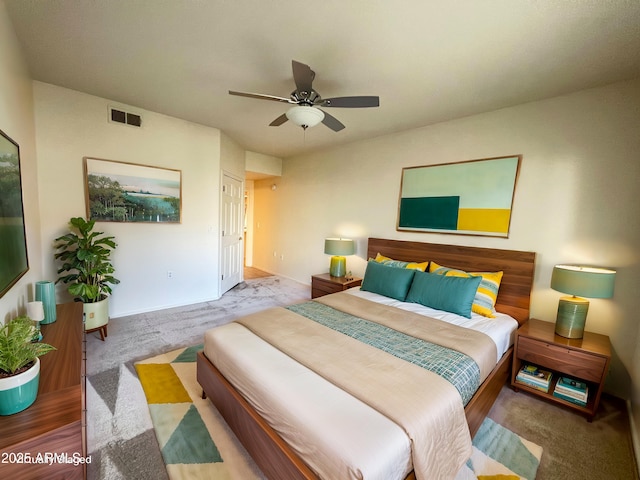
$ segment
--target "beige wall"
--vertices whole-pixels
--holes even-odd
[[[146,111],[134,110],[142,114],[144,125],[140,128],[107,122],[108,107],[115,104],[109,100],[34,81],[40,194],[41,200],[44,276],[53,281],[56,277],[52,241],[64,232],[70,216],[85,216],[83,157],[86,156],[182,170],[182,220],[181,224],[97,223],[99,230],[116,237],[118,247],[113,256],[116,275],[122,282],[114,288],[110,303],[110,315],[114,317],[214,299],[219,296],[219,209],[220,173],[222,166],[235,174],[244,170],[244,151],[231,141],[223,138],[219,130]],[[59,301],[67,298],[61,285],[58,291]],[[173,277],[169,280],[167,271],[172,271]]]
[[[40,217],[38,193],[35,136],[35,129],[33,109],[32,82],[11,23],[7,15],[4,2],[0,2],[0,129],[19,145],[20,154],[23,200],[28,250],[29,270],[0,300],[0,323],[17,315],[26,313],[25,308],[26,302],[34,300],[34,283],[42,278],[42,265],[40,231]]]
[[[245,170],[258,175],[255,176],[270,176],[268,177],[279,176],[282,174],[282,159],[277,157],[272,156],[250,151],[246,151],[245,156]]]
[[[245,150],[227,135],[222,132],[220,134],[220,151],[221,163],[220,161],[221,170],[237,178],[243,179],[245,172]]]
[[[637,288],[640,283],[640,210],[637,193],[640,177],[640,81],[636,80],[474,116],[284,160],[277,191],[272,191],[268,180],[255,182],[255,239],[254,266],[308,283],[312,274],[328,271],[328,257],[323,254],[323,238],[334,234],[355,238],[358,242],[357,256],[347,258],[348,269],[361,276],[365,268],[366,238],[370,236],[536,251],[537,263],[531,314],[553,322],[560,294],[549,288],[552,266],[562,261],[615,267],[617,271],[615,298],[592,300],[586,328],[611,336],[615,356],[606,389],[627,399],[632,389],[636,413],[640,399],[640,372],[637,367],[638,349]],[[524,155],[514,202],[510,239],[438,234],[407,233],[395,231],[401,168],[514,154]]]

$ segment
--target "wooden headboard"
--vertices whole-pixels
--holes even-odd
[[[535,267],[535,252],[518,251],[438,244],[374,238],[369,238],[368,245],[367,258],[375,258],[377,253],[397,260],[417,262],[434,261],[440,265],[472,272],[490,272],[503,271],[503,276],[496,303],[496,310],[514,317],[522,325],[529,317],[530,299]]]

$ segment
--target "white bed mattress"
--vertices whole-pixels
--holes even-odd
[[[392,306],[416,313],[434,318],[456,325],[482,332],[489,336],[496,343],[497,353],[496,364],[502,356],[513,344],[518,323],[514,318],[508,315],[497,312],[495,318],[488,318],[472,312],[470,319],[459,315],[434,309],[415,303],[403,302],[371,292],[360,290],[360,287],[353,287],[346,292],[378,303]]]
[[[207,357],[261,415],[309,465],[321,478],[401,480],[413,469],[411,462],[411,443],[404,430],[386,417],[356,398],[346,393],[309,369],[301,365],[239,324],[233,323],[206,331],[204,352]],[[518,324],[513,318],[503,315],[491,320],[477,315],[470,319],[412,304],[407,304],[355,288],[348,292],[375,302],[387,304],[484,332],[494,340],[500,357],[509,347]]]

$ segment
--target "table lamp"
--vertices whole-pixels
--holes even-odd
[[[612,298],[616,271],[604,268],[568,265],[556,265],[552,271],[551,288],[560,292],[572,295],[560,298],[559,302],[555,329],[555,333],[566,338],[582,338],[590,301],[585,298]]]
[[[28,318],[35,322],[35,332],[31,342],[40,342],[43,338],[40,327],[40,322],[45,319],[44,307],[42,301],[33,301],[27,303],[27,314]]]
[[[346,273],[346,255],[353,255],[355,252],[355,246],[354,241],[350,239],[334,238],[327,238],[325,241],[324,254],[332,255],[330,263],[330,275],[334,277],[344,277]]]

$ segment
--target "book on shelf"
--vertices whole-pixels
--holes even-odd
[[[523,383],[525,383],[542,387],[547,388],[549,387],[549,383],[522,374],[518,374],[515,378]]]
[[[516,377],[516,383],[520,384],[539,391],[547,393],[549,390],[549,386],[547,385],[543,385],[536,383],[532,382],[529,380],[525,378],[520,378],[520,376]]]
[[[584,391],[580,391],[569,389],[563,386],[558,382],[556,385],[555,390],[559,391],[578,398],[585,397],[588,395],[588,386]]]
[[[587,404],[587,399],[582,400],[573,396],[562,394],[564,393],[560,392],[556,389],[553,393],[553,396],[578,405],[582,406],[586,406]]]
[[[552,372],[544,370],[532,365],[524,364],[519,371],[517,375],[517,378],[527,382],[532,382],[539,385],[548,387],[550,385],[552,377]]]
[[[568,386],[565,382],[562,381],[563,378],[559,378],[554,389],[554,394],[557,393],[566,399],[568,398],[577,400],[577,401],[582,403],[586,403],[589,396],[589,387],[583,382],[577,382],[581,384],[579,390],[575,389],[575,385],[572,384]]]
[[[535,375],[530,374],[532,370],[528,365],[524,365],[517,374],[516,378],[516,382],[520,383],[528,387],[547,393],[549,389],[552,377],[552,373],[548,371],[540,369],[536,367],[536,371]]]
[[[521,369],[520,370],[522,373],[534,376],[538,376],[539,370],[537,366],[529,364],[523,364]]]
[[[584,382],[576,380],[572,378],[563,376],[558,379],[557,386],[565,390],[583,393],[587,392],[588,388],[587,384]]]

